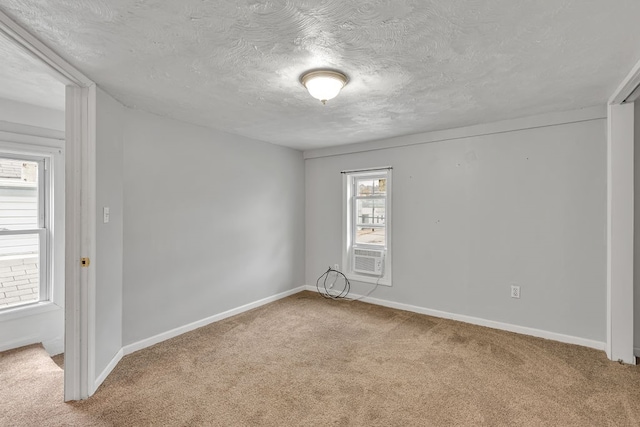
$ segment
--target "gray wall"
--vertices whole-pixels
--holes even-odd
[[[304,284],[304,163],[301,152],[175,121],[135,110],[127,110],[124,134],[124,281],[123,344],[127,345],[149,337]]]
[[[96,355],[95,368],[97,377],[122,347],[123,233],[123,134],[122,130],[125,108],[99,88],[97,92],[97,129],[96,152],[96,257],[93,261],[96,271]],[[108,224],[103,223],[102,208],[106,206],[110,208],[110,220]]]
[[[6,99],[0,97],[0,121],[9,122],[15,124],[19,124],[38,127],[45,129],[60,131],[65,132],[65,111],[56,110]]]
[[[312,285],[327,266],[341,262],[342,185],[341,170],[392,165],[393,169],[393,287],[378,287],[372,296],[380,299],[605,342],[606,307],[606,120],[599,119],[590,121],[367,152],[306,160],[306,283]],[[511,283],[521,285],[521,300],[510,299]],[[366,294],[372,285],[353,283],[353,293]]]

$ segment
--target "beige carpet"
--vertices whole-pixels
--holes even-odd
[[[201,425],[224,426],[465,426],[640,426],[640,369],[608,361],[603,352],[361,303],[336,302],[305,292],[197,330],[125,357],[90,400],[68,404],[62,404],[62,371],[37,345],[0,354],[0,425],[152,426],[186,426]]]
[[[51,357],[52,360],[62,369],[64,369],[64,354],[59,354]]]

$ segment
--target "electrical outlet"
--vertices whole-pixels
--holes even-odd
[[[514,298],[519,299],[520,297],[520,286],[516,285],[511,285],[511,298]]]
[[[339,264],[334,264],[333,269],[339,271]]]

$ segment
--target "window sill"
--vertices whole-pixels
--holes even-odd
[[[63,308],[50,301],[41,302],[25,305],[7,308],[0,310],[0,321],[5,321],[30,316],[36,315],[57,310]]]
[[[392,285],[391,279],[388,277],[381,277],[383,278],[376,277],[372,277],[363,275],[359,275],[354,273],[349,273],[351,274],[347,274],[347,279],[348,278],[350,282],[356,282],[374,284],[391,287]]]

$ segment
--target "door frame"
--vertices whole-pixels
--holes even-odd
[[[91,259],[95,253],[95,157],[96,135],[96,85],[92,81],[0,10],[0,31],[20,48],[49,67],[52,75],[66,85],[65,174],[65,317],[65,348],[64,401],[85,399],[95,392],[95,269],[90,265],[86,268],[81,267],[80,260],[84,257]]]
[[[609,100],[608,105],[607,166],[607,332],[606,352],[609,359],[632,364],[636,363],[634,352],[634,234],[634,133],[640,131],[634,128],[634,102],[626,102],[640,84],[640,60],[621,83]]]

